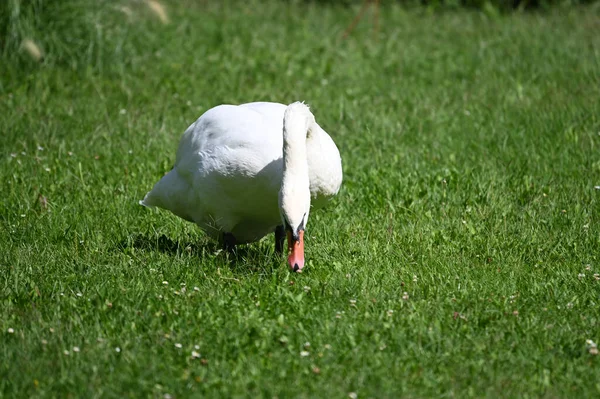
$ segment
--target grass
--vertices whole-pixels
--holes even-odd
[[[131,15],[103,2],[92,8],[72,0],[51,6],[34,19],[24,14],[10,25],[0,65],[0,302],[0,397],[348,397],[350,392],[366,397],[597,397],[600,392],[600,359],[585,341],[600,342],[600,235],[600,91],[600,27],[594,6],[539,14],[518,14],[495,17],[468,11],[429,14],[387,5],[383,9],[376,39],[366,18],[345,42],[339,37],[358,9],[284,2],[240,3],[166,3],[170,24],[164,24],[142,3],[124,1]],[[171,166],[181,132],[203,112],[216,104],[264,100],[288,103],[300,99],[310,103],[320,124],[332,135],[342,154],[346,178],[341,193],[328,209],[312,214],[307,232],[307,267],[302,275],[289,274],[283,258],[274,256],[272,236],[228,256],[193,226],[165,212],[151,212],[136,203]],[[34,39],[45,54],[41,62],[33,61],[19,46],[21,37]]]

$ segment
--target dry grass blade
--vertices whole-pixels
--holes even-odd
[[[24,39],[22,43],[22,48],[36,61],[40,61],[43,57],[43,53],[39,46],[32,40],[30,39]]]
[[[352,32],[371,4],[373,4],[374,8],[374,28],[373,32],[375,37],[379,29],[379,0],[364,0],[360,10],[351,23],[346,29],[342,35],[342,39],[346,39]]]
[[[167,13],[163,5],[159,2],[155,0],[147,0],[147,4],[150,9],[160,20],[163,24],[168,24],[169,22],[169,18]]]

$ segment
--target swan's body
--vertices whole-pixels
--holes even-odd
[[[158,182],[140,204],[147,206],[164,208],[184,219],[195,223],[214,238],[221,238],[224,233],[232,234],[236,243],[253,242],[272,232],[287,220],[291,227],[296,214],[309,216],[305,201],[315,209],[322,207],[338,192],[342,181],[342,170],[339,152],[331,137],[315,122],[312,114],[304,104],[296,103],[289,106],[275,103],[258,102],[239,105],[223,105],[210,109],[188,128],[180,141],[174,168]],[[284,114],[288,137],[284,155]],[[297,202],[302,196],[307,198]]]

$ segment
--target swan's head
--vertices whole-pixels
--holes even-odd
[[[303,179],[302,176],[296,175],[297,170],[287,172],[289,179],[284,179],[279,196],[279,203],[282,223],[286,232],[288,245],[288,264],[292,272],[301,272],[304,266],[304,232],[307,225],[311,203],[311,199],[308,179]]]
[[[302,205],[300,201],[296,201],[284,202],[281,210],[284,227],[286,232],[288,247],[288,265],[291,271],[296,272],[302,272],[305,263],[304,252],[304,234],[309,215],[310,201],[309,195],[308,205]],[[290,202],[295,204],[290,206]]]

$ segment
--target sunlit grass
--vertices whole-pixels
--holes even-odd
[[[376,39],[367,19],[344,41],[340,38],[358,9],[292,3],[124,2],[86,7],[72,0],[44,11],[45,24],[19,21],[6,44],[0,66],[0,194],[0,396],[153,397],[225,396],[298,397],[499,397],[595,397],[600,393],[598,361],[600,284],[600,189],[600,27],[592,7],[557,14],[519,14],[495,19],[465,11],[432,15],[384,6]],[[329,208],[311,215],[306,244],[308,265],[302,275],[290,274],[282,258],[274,256],[272,236],[228,256],[193,226],[165,212],[151,212],[137,202],[172,165],[179,138],[187,126],[212,105],[256,101],[309,102],[319,123],[335,140],[342,154],[346,180],[339,196]],[[41,50],[39,59],[22,42],[29,39]],[[169,24],[150,6],[160,4]]]

